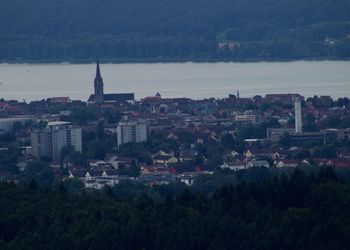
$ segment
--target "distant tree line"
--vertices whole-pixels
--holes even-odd
[[[272,59],[329,58],[350,58],[350,3],[346,0],[288,0],[284,1],[274,0],[259,1],[255,0],[175,0],[166,1],[158,0],[151,1],[135,0],[131,1],[115,0],[96,1],[82,0],[39,0],[35,1],[23,0],[1,0],[0,5],[0,60],[68,60],[91,59],[96,57],[126,60],[144,59],[163,60],[168,59],[219,60]]]

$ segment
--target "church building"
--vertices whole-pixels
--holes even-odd
[[[134,93],[120,93],[104,94],[104,85],[100,70],[99,60],[97,60],[96,75],[94,81],[94,94],[90,95],[89,99],[88,100],[89,103],[102,103],[109,102],[107,103],[116,102],[124,102],[133,101],[135,100]]]

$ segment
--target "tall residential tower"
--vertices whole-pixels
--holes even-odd
[[[73,126],[68,122],[57,121],[53,122],[49,122],[45,128],[32,129],[31,138],[32,154],[38,158],[44,157],[48,157],[54,162],[59,162],[61,157],[61,152],[64,147],[71,146],[75,151],[82,152],[82,141],[81,128]]]
[[[117,129],[117,141],[118,147],[123,144],[128,143],[139,143],[143,142],[147,140],[147,125],[145,122],[135,121],[131,122],[125,121],[127,122],[119,122]]]
[[[299,98],[296,98],[295,103],[295,133],[297,134],[301,134],[302,132],[302,119],[301,106],[301,102]]]

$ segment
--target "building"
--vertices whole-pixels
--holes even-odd
[[[265,95],[265,99],[270,102],[280,102],[286,104],[290,103],[291,104],[297,99],[303,99],[303,97],[301,95],[293,93],[294,94],[290,94],[291,93],[287,94],[267,94]]]
[[[278,142],[285,133],[287,133],[291,135],[294,135],[295,131],[295,128],[267,128],[267,138],[271,139],[272,142]]]
[[[130,122],[126,121],[128,122],[121,122],[118,124],[117,131],[117,141],[118,147],[123,144],[130,143],[139,143],[143,142],[147,140],[147,124],[144,122],[136,121]]]
[[[98,59],[97,61],[96,74],[94,81],[94,94],[93,94],[89,97],[88,102],[93,103],[117,102],[124,102],[133,101],[135,100],[134,93],[120,93],[104,94],[104,84],[103,79],[101,75],[99,63]]]
[[[299,98],[298,97],[295,101],[295,133],[297,134],[301,134],[302,132],[302,120],[301,107],[301,103]]]
[[[325,141],[325,133],[323,132],[304,132],[306,133],[292,135],[291,139],[294,144],[302,144],[306,142],[311,142],[324,143]]]
[[[23,126],[27,123],[25,122],[30,122],[37,123],[37,118],[34,116],[20,116],[20,117],[2,118],[0,120],[0,135],[8,133],[13,133],[14,128],[14,124],[19,123]]]
[[[255,123],[257,122],[256,115],[252,114],[236,114],[235,117],[235,121],[241,123]]]
[[[49,122],[45,128],[33,129],[31,135],[32,155],[33,155],[39,158],[42,157],[49,157],[52,161],[57,162],[59,161],[61,156],[61,152],[64,147],[71,146],[78,152],[82,152],[82,141],[81,128],[75,127],[68,122],[56,121],[54,122]]]
[[[51,103],[56,104],[67,104],[72,102],[72,100],[68,97],[52,97],[51,99]]]
[[[333,128],[329,128],[321,131],[322,132],[325,134],[325,142],[327,142],[327,143],[339,140],[349,140],[350,138],[350,128],[345,129]]]
[[[246,167],[247,169],[255,167],[264,167],[269,168],[270,166],[269,162],[265,160],[254,160],[250,161],[250,162],[246,164]]]

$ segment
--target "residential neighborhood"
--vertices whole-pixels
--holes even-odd
[[[125,179],[150,185],[168,183],[174,180],[184,181],[181,177],[184,173],[194,177],[200,174],[210,174],[220,169],[228,169],[237,171],[255,167],[276,168],[294,168],[300,166],[331,166],[335,168],[350,168],[349,136],[350,130],[350,107],[348,98],[333,99],[325,96],[308,98],[295,94],[274,94],[250,98],[233,95],[223,99],[192,100],[187,98],[162,98],[158,92],[154,97],[146,97],[139,100],[98,103],[87,103],[66,98],[51,98],[30,103],[2,100],[0,106],[1,153],[16,151],[16,157],[13,169],[1,170],[1,179],[15,179],[23,173],[30,162],[41,161],[51,166],[57,178],[77,178],[83,181],[87,187],[99,188],[106,184],[114,185]],[[296,115],[295,99],[301,100],[301,108]],[[296,119],[297,115],[302,122],[296,130]]]
[[[164,98],[159,92],[154,95],[136,100],[134,93],[104,94],[101,73],[97,63],[96,78],[94,82],[95,92],[86,102],[79,100],[72,100],[68,97],[56,97],[30,102],[0,99],[0,148],[1,160],[0,179],[17,181],[43,172],[43,181],[78,179],[88,188],[101,188],[106,185],[116,185],[125,180],[146,185],[162,185],[177,181],[191,186],[199,174],[209,176],[218,171],[238,171],[254,168],[274,168],[278,169],[315,166],[328,166],[341,169],[350,168],[350,100],[346,97],[334,100],[329,96],[304,97],[298,94],[268,94],[264,96],[242,97],[242,93],[230,94],[227,98],[195,100],[188,98]]]

